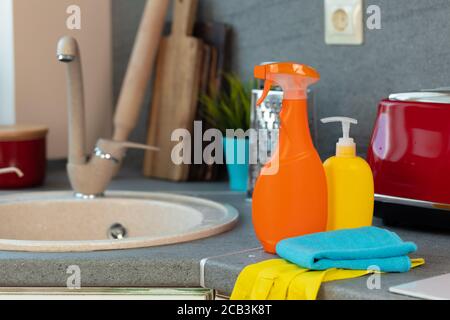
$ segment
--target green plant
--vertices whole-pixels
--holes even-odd
[[[228,129],[242,129],[246,132],[250,127],[251,101],[252,90],[255,86],[255,81],[250,81],[246,83],[242,82],[238,76],[234,74],[224,74],[225,84],[225,88],[219,91],[211,87],[209,95],[202,94],[200,97],[201,107],[200,111],[203,118],[211,127],[219,129],[224,133]]]

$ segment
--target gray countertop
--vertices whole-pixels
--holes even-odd
[[[0,287],[66,287],[68,266],[75,265],[80,266],[82,286],[87,287],[197,287],[203,285],[226,295],[230,294],[239,273],[246,265],[275,257],[263,252],[254,234],[251,222],[251,202],[247,200],[244,194],[228,192],[226,183],[184,183],[178,184],[141,178],[137,172],[125,171],[111,184],[111,190],[144,191],[154,191],[176,193],[204,198],[232,205],[240,211],[240,220],[237,226],[231,231],[218,236],[188,243],[140,249],[102,252],[74,253],[42,253],[0,252]],[[369,290],[366,284],[367,278],[340,281],[324,284],[318,296],[323,299],[405,299],[406,297],[395,295],[388,292],[390,286],[438,275],[450,272],[450,233],[389,228],[398,233],[404,240],[416,242],[420,248],[416,257],[426,258],[427,264],[406,274],[387,274],[381,276],[381,290]],[[49,172],[46,186],[31,191],[56,190],[69,190],[68,183],[64,170],[60,168]],[[1,196],[9,192],[0,192]]]

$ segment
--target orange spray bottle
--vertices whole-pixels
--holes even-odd
[[[256,234],[266,252],[275,253],[277,243],[284,239],[313,233],[326,231],[327,223],[327,185],[325,172],[320,158],[312,142],[309,128],[307,106],[307,89],[309,85],[319,81],[320,75],[312,68],[305,65],[288,62],[257,65],[254,70],[255,78],[265,80],[264,92],[257,104],[258,106],[264,101],[273,85],[278,85],[283,89],[284,95],[280,116],[281,120],[279,135],[279,142],[271,159],[263,168],[256,184],[253,196],[253,222]]]

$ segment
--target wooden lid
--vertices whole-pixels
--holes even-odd
[[[48,132],[48,128],[44,126],[24,125],[14,125],[8,126],[4,125],[0,125],[0,142],[17,141],[23,141],[40,139],[45,137]]]

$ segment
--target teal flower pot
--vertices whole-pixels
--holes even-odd
[[[247,192],[249,170],[249,158],[250,148],[249,139],[228,138],[224,138],[224,146],[226,163],[229,176],[230,190],[240,192]]]

